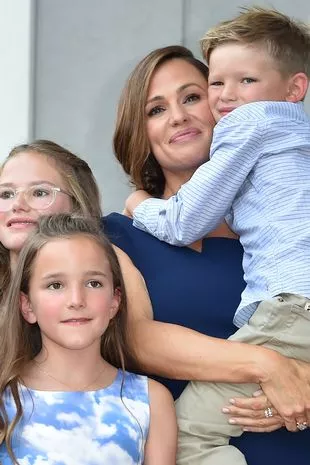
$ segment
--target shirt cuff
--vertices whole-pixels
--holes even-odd
[[[162,240],[161,237],[161,231],[158,230],[159,226],[159,221],[160,215],[164,212],[165,208],[164,207],[166,200],[153,198],[151,198],[142,202],[133,212],[133,225],[139,229],[143,231],[147,232]]]

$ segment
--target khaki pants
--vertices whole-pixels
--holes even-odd
[[[245,456],[234,446],[229,445],[230,438],[239,436],[243,433],[241,427],[229,424],[226,415],[221,412],[222,407],[233,397],[252,396],[253,392],[260,387],[255,384],[234,384],[195,382],[190,382],[176,403],[179,428],[179,441],[177,465],[246,465]],[[284,355],[309,362],[310,358],[310,300],[298,295],[282,294],[272,299],[261,302],[256,311],[247,324],[237,331],[229,340],[264,346],[277,351]]]

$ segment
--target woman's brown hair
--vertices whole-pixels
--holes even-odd
[[[146,116],[145,109],[150,82],[156,70],[165,62],[175,59],[181,59],[193,65],[207,80],[208,76],[208,69],[204,63],[194,57],[190,50],[182,46],[175,45],[154,50],[139,62],[129,77],[124,88],[119,102],[116,125],[113,142],[115,155],[125,171],[130,177],[132,184],[138,189],[143,189],[153,196],[157,197],[161,197],[164,191],[165,185],[165,178],[162,170],[154,155],[150,152],[150,148],[146,132]]]
[[[89,218],[76,217],[69,214],[58,214],[41,218],[36,232],[29,237],[19,256],[16,270],[10,284],[6,302],[0,314],[0,336],[1,340],[0,353],[0,443],[4,443],[12,460],[15,460],[11,445],[13,430],[22,417],[23,411],[19,388],[19,383],[22,383],[21,374],[25,366],[41,351],[42,343],[40,329],[37,324],[30,324],[25,321],[20,310],[20,293],[29,294],[29,286],[34,264],[38,253],[48,242],[64,238],[68,239],[79,236],[86,236],[103,249],[111,268],[114,291],[120,292],[120,303],[118,311],[101,338],[101,355],[108,362],[119,368],[131,368],[135,365],[134,358],[128,348],[127,335],[127,308],[125,288],[120,266],[115,252],[109,241],[100,230],[99,222]],[[9,388],[16,406],[16,415],[10,422],[5,408],[4,397],[5,393]]]
[[[0,176],[5,165],[13,158],[23,153],[31,153],[40,155],[46,158],[47,162],[52,162],[62,177],[72,201],[73,212],[81,216],[98,218],[101,216],[100,197],[98,186],[91,170],[87,162],[83,160],[65,148],[53,142],[46,140],[36,140],[30,143],[19,145],[13,148],[0,168]],[[0,305],[9,284],[11,275],[9,252],[0,242]]]

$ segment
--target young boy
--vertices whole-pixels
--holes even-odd
[[[203,53],[209,64],[209,101],[212,112],[217,122],[211,149],[210,160],[199,168],[188,183],[183,185],[178,193],[168,200],[148,199],[144,192],[138,191],[129,197],[126,207],[129,212],[133,211],[134,225],[167,242],[178,245],[190,244],[207,234],[224,218],[239,236],[244,249],[244,269],[247,285],[235,315],[235,323],[240,329],[230,339],[255,344],[263,344],[293,358],[310,361],[310,121],[304,110],[302,102],[306,94],[310,72],[310,34],[306,26],[276,11],[250,7],[233,20],[224,22],[207,33],[202,42]],[[189,384],[177,404],[180,432],[179,464],[241,465],[246,463],[242,454],[229,444],[230,437],[242,435],[242,428],[228,424],[220,409],[231,397],[252,395],[257,386],[194,382]],[[296,415],[295,429],[303,431],[309,424],[309,413],[305,409]],[[273,416],[273,409],[266,408],[265,417]],[[274,406],[281,411],[281,405]]]

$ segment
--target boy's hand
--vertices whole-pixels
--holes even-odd
[[[152,197],[152,196],[147,193],[146,191],[142,190],[138,190],[130,194],[125,203],[125,208],[123,212],[126,216],[133,217],[133,212],[136,207],[145,200]]]

